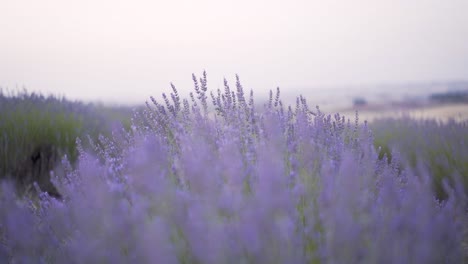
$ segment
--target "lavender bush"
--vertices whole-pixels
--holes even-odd
[[[152,98],[146,110],[135,113],[130,131],[118,130],[110,137],[100,137],[98,141],[92,141],[94,152],[85,151],[78,139],[79,163],[76,170],[64,159],[61,167],[55,170],[53,181],[63,196],[62,200],[54,199],[43,193],[39,202],[16,198],[9,183],[4,183],[0,192],[0,262],[27,263],[333,263],[462,263],[464,256],[465,239],[462,231],[466,229],[466,201],[462,183],[443,181],[447,197],[444,201],[437,200],[431,187],[430,174],[423,168],[412,170],[401,168],[396,154],[390,163],[379,159],[373,145],[373,135],[366,123],[360,125],[357,114],[353,123],[338,114],[332,116],[323,114],[318,108],[310,109],[304,97],[299,97],[294,107],[282,105],[279,88],[262,109],[254,102],[253,92],[245,93],[238,77],[233,90],[226,81],[223,90],[208,93],[206,73],[201,79],[193,77],[195,90],[188,99],[182,99],[175,88],[159,102]]]

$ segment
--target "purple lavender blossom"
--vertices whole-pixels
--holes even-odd
[[[396,156],[389,162],[382,162],[374,148],[372,133],[366,124],[360,126],[358,114],[353,125],[338,114],[333,116],[311,111],[304,97],[298,97],[296,108],[283,106],[278,88],[275,98],[270,92],[270,100],[261,111],[253,100],[253,95],[247,97],[237,76],[235,93],[225,81],[224,91],[212,96],[213,108],[208,108],[206,72],[200,80],[194,75],[195,92],[189,100],[180,98],[174,85],[170,96],[163,95],[163,104],[152,98],[147,110],[135,114],[133,130],[127,134],[101,138],[93,144],[95,152],[87,152],[79,147],[80,156],[76,169],[64,160],[62,168],[55,170],[54,182],[64,198],[60,201],[43,194],[38,201],[17,198],[11,186],[4,184],[0,192],[0,260],[23,263],[38,261],[50,263],[72,262],[137,263],[461,263],[463,259],[463,230],[467,228],[466,199],[462,185],[455,181],[443,184],[449,198],[441,202],[435,198],[429,173],[423,169],[415,170],[400,168]]]

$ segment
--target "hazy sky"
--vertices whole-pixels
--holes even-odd
[[[356,0],[350,1],[316,0],[237,0],[233,1],[213,0],[121,1],[117,0],[0,0],[0,87],[12,89],[25,86],[28,90],[65,95],[70,98],[141,102],[151,95],[159,96],[162,91],[170,91],[169,82],[173,82],[184,95],[192,87],[191,73],[199,74],[206,68],[210,89],[221,87],[224,76],[233,82],[235,72],[239,74],[244,85],[260,94],[279,85],[283,90],[334,85],[444,80],[468,80],[468,0]]]

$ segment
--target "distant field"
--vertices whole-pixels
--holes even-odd
[[[410,117],[416,119],[433,119],[445,122],[451,119],[459,122],[468,120],[468,104],[428,104],[430,105],[418,106],[406,106],[392,105],[368,107],[358,107],[350,109],[346,109],[339,112],[348,117],[354,117],[356,109],[358,111],[360,119],[371,122],[377,119],[386,118],[393,118]]]
[[[303,93],[309,104],[315,107],[317,104],[323,112],[329,114],[340,113],[352,119],[354,118],[356,110],[359,112],[360,120],[366,120],[371,121],[381,118],[388,118],[411,117],[417,119],[434,119],[445,122],[449,119],[460,121],[468,120],[468,83],[465,82],[455,83],[448,83],[418,84],[359,87],[327,88],[319,89]],[[295,95],[289,92],[286,96],[287,103],[294,104],[296,99]],[[309,90],[305,88],[302,90]]]

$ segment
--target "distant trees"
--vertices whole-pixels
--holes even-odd
[[[363,106],[367,105],[367,100],[365,98],[361,97],[357,97],[353,99],[353,105],[356,106]]]
[[[441,103],[468,103],[468,90],[464,90],[466,91],[453,91],[442,93],[435,93],[430,95],[429,98],[432,102],[433,101]]]

